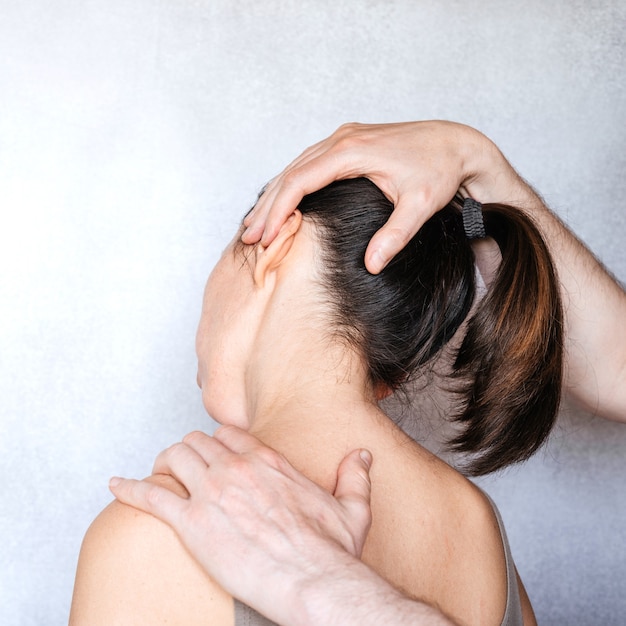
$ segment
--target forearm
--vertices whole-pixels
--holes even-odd
[[[556,264],[564,310],[565,332],[565,389],[582,407],[605,418],[626,421],[626,296],[626,292],[586,247],[546,205],[528,184],[518,176],[494,144],[479,134],[470,138],[474,148],[474,157],[468,154],[467,159],[475,173],[468,180],[466,188],[471,195],[482,202],[499,201],[518,206],[532,217],[544,236]]]
[[[288,622],[289,626],[315,626],[319,624],[326,624],[330,626],[377,626],[381,624],[410,624],[414,626],[455,626],[453,622],[436,609],[422,602],[409,599],[381,578],[362,562],[346,554],[338,554],[323,560],[319,559],[320,567],[318,572],[310,572],[307,578],[298,585],[299,593],[293,595],[297,599]]]

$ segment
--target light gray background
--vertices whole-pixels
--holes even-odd
[[[487,133],[621,280],[625,280],[626,116],[626,3],[622,1],[486,1],[268,0],[112,0],[0,1],[0,470],[2,474],[0,505],[0,624],[63,624],[67,619],[78,549],[87,525],[110,498],[106,486],[109,475],[145,476],[156,453],[194,428],[212,430],[196,389],[193,341],[204,280],[260,186],[305,147],[347,121],[379,122],[442,117],[467,122]],[[524,466],[483,482],[500,506],[508,526],[516,560],[542,624],[623,624],[626,611],[626,427],[568,411],[562,417],[548,447]]]

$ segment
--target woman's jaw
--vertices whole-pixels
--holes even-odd
[[[302,429],[305,416],[316,415],[318,426],[326,421],[324,417],[338,408],[356,403],[375,403],[375,394],[367,380],[367,375],[361,356],[331,331],[332,316],[329,309],[328,298],[319,280],[317,246],[314,226],[297,216],[285,225],[275,240],[266,248],[259,246],[243,246],[237,243],[238,236],[225,251],[208,280],[196,342],[198,361],[198,380],[207,412],[220,424],[233,424],[254,433],[285,426],[294,420]]]

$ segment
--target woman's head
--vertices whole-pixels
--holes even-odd
[[[397,389],[442,350],[464,321],[473,305],[475,290],[474,254],[464,231],[460,207],[456,200],[430,219],[380,275],[371,275],[364,266],[364,253],[373,234],[386,222],[394,208],[379,189],[367,179],[342,180],[304,198],[299,206],[308,239],[313,238],[313,259],[298,261],[316,266],[307,276],[315,280],[324,299],[325,331],[334,342],[359,355],[372,389]],[[503,251],[503,261],[491,289],[473,314],[453,368],[461,400],[458,418],[464,429],[452,443],[458,449],[479,455],[468,469],[475,473],[484,473],[530,456],[547,436],[556,414],[561,380],[561,351],[560,302],[549,255],[536,229],[518,210],[489,204],[484,209],[487,234],[494,237]],[[258,264],[267,250],[235,244],[231,253],[231,273],[248,265],[247,288],[264,280]],[[291,227],[283,230],[269,260],[277,254],[285,259],[300,227],[292,220]],[[301,318],[309,315],[305,305],[292,300],[291,305]],[[249,319],[236,327],[248,331],[256,323],[248,305]],[[222,330],[232,323],[233,311],[222,315]],[[237,288],[232,277],[225,279],[229,289]]]
[[[203,403],[208,413],[219,422],[233,424],[249,429],[251,416],[255,414],[255,392],[272,373],[280,370],[288,360],[289,339],[298,338],[298,322],[303,316],[295,311],[298,307],[310,311],[305,300],[312,300],[311,286],[311,238],[301,226],[302,216],[298,211],[283,225],[279,234],[269,246],[245,246],[240,242],[240,230],[224,251],[209,277],[205,288],[201,316],[196,335],[196,351],[198,358],[198,383],[202,390]],[[273,379],[283,380],[282,392],[288,391],[287,380],[278,375]],[[260,371],[264,376],[261,381],[257,375]]]
[[[340,181],[304,198],[299,207],[305,219],[313,221],[318,230],[321,279],[331,299],[334,332],[362,354],[372,384],[394,389],[406,382],[443,349],[469,314],[475,295],[475,258],[465,232],[458,198],[432,217],[378,276],[369,274],[364,265],[364,254],[371,237],[388,219],[394,207],[376,186],[366,179]],[[550,433],[559,405],[562,371],[562,314],[557,281],[547,248],[534,224],[518,210],[504,205],[493,204],[482,207],[487,235],[494,238],[502,251],[502,261],[492,285],[469,319],[465,336],[454,361],[452,373],[461,404],[456,419],[463,429],[451,443],[458,450],[476,455],[467,468],[478,475],[530,457]]]
[[[333,314],[333,328],[336,334],[363,355],[371,383],[376,386],[383,385],[393,390],[409,380],[416,371],[438,353],[454,334],[467,315],[472,304],[475,290],[472,252],[463,235],[463,227],[456,212],[450,207],[445,208],[435,221],[431,219],[379,275],[371,275],[364,266],[365,251],[372,236],[387,221],[393,210],[393,205],[372,182],[362,178],[337,182],[304,198],[299,206],[305,220],[311,220],[318,229],[320,263],[322,281],[331,299]]]

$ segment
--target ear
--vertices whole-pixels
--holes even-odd
[[[267,247],[263,247],[259,242],[255,249],[255,258],[254,281],[256,285],[261,287],[265,284],[265,280],[268,275],[277,268],[287,255],[294,241],[296,235],[300,228],[302,221],[302,215],[300,211],[296,210],[286,221],[280,229],[276,237],[271,241]]]
[[[380,382],[375,385],[375,397],[377,401],[381,401],[388,397],[392,394],[394,390],[390,387],[384,383]]]

